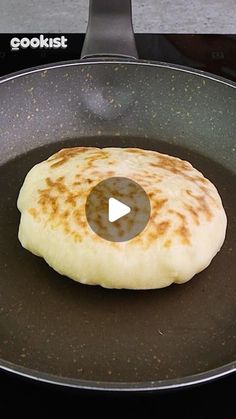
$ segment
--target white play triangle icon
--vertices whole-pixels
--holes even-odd
[[[109,222],[114,222],[117,220],[130,213],[131,211],[130,207],[126,205],[120,201],[114,198],[109,198],[108,215]]]

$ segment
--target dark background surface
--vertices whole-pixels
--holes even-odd
[[[235,375],[230,375],[226,377],[207,384],[203,384],[197,387],[166,392],[150,393],[109,393],[89,391],[84,391],[38,382],[1,371],[0,379],[1,399],[2,405],[7,406],[8,413],[17,406],[17,411],[32,411],[32,417],[36,411],[38,414],[62,412],[63,408],[68,413],[74,411],[77,416],[81,416],[83,407],[87,415],[93,412],[96,416],[100,413],[105,414],[105,412],[109,412],[109,417],[113,417],[121,412],[126,417],[132,413],[137,413],[142,417],[150,417],[152,411],[156,418],[165,416],[167,419],[171,413],[176,417],[193,419],[211,418],[215,417],[231,419],[235,418],[236,411],[235,404],[235,397],[236,379]]]
[[[236,374],[230,375],[212,382],[200,386],[176,391],[157,393],[115,393],[91,392],[72,389],[34,381],[0,370],[0,386],[2,406],[6,406],[9,413],[13,409],[25,409],[31,406],[36,407],[37,413],[53,413],[66,407],[67,413],[72,409],[81,414],[81,408],[85,406],[87,414],[95,408],[96,414],[109,408],[112,415],[127,406],[140,414],[149,415],[151,411],[155,411],[156,415],[162,411],[166,416],[170,412],[183,417],[200,418],[214,417],[218,412],[219,417],[236,418],[235,404]],[[139,55],[141,59],[156,60],[194,67],[217,74],[235,81],[236,77],[236,36],[218,35],[161,35],[137,34],[136,38]],[[68,48],[64,50],[34,50],[30,49],[10,52],[10,39],[18,34],[1,34],[0,39],[0,76],[16,71],[33,66],[79,58],[83,43],[84,34],[64,34],[68,39]],[[31,38],[30,33],[25,36]],[[20,39],[24,34],[19,34]],[[129,413],[125,409],[123,413]],[[53,38],[58,35],[52,34]]]

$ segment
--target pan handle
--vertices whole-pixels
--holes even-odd
[[[132,21],[132,15],[131,0],[90,0],[89,7],[89,19],[84,43],[81,56],[82,59],[86,58],[90,58],[98,56],[109,57],[113,56],[124,57],[133,59],[137,59],[138,57],[134,36]]]

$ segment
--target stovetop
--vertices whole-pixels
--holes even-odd
[[[12,401],[16,398],[24,404],[28,403],[29,399],[37,404],[37,410],[43,399],[49,400],[59,407],[62,402],[77,406],[83,402],[88,406],[91,400],[98,404],[112,402],[114,406],[122,402],[129,403],[133,410],[138,409],[140,413],[145,412],[145,406],[164,408],[167,414],[170,408],[181,413],[181,417],[202,418],[209,417],[206,413],[206,409],[222,413],[229,418],[233,417],[233,396],[236,385],[236,374],[228,376],[200,386],[166,393],[154,393],[147,395],[143,394],[117,395],[112,394],[82,391],[54,386],[46,383],[37,382],[5,372],[0,371],[0,380],[1,400]],[[184,65],[210,72],[232,80],[236,82],[236,35],[169,35],[147,34],[136,34],[137,47],[140,59],[159,61]],[[79,59],[85,34],[64,34],[68,40],[68,49],[47,50],[33,49],[27,49],[14,52],[10,50],[10,40],[14,35],[22,38],[24,34],[0,34],[0,76],[23,69],[39,65],[68,60]],[[30,38],[40,34],[26,34]],[[58,36],[55,34],[45,34],[45,36]],[[189,410],[187,406],[192,406]]]

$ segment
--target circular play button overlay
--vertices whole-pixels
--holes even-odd
[[[122,242],[127,241],[133,238],[143,231],[149,220],[151,208],[149,199],[143,188],[138,184],[132,180],[124,177],[111,177],[102,181],[95,186],[90,193],[87,199],[86,206],[86,214],[87,220],[92,230],[103,239],[114,242]]]

